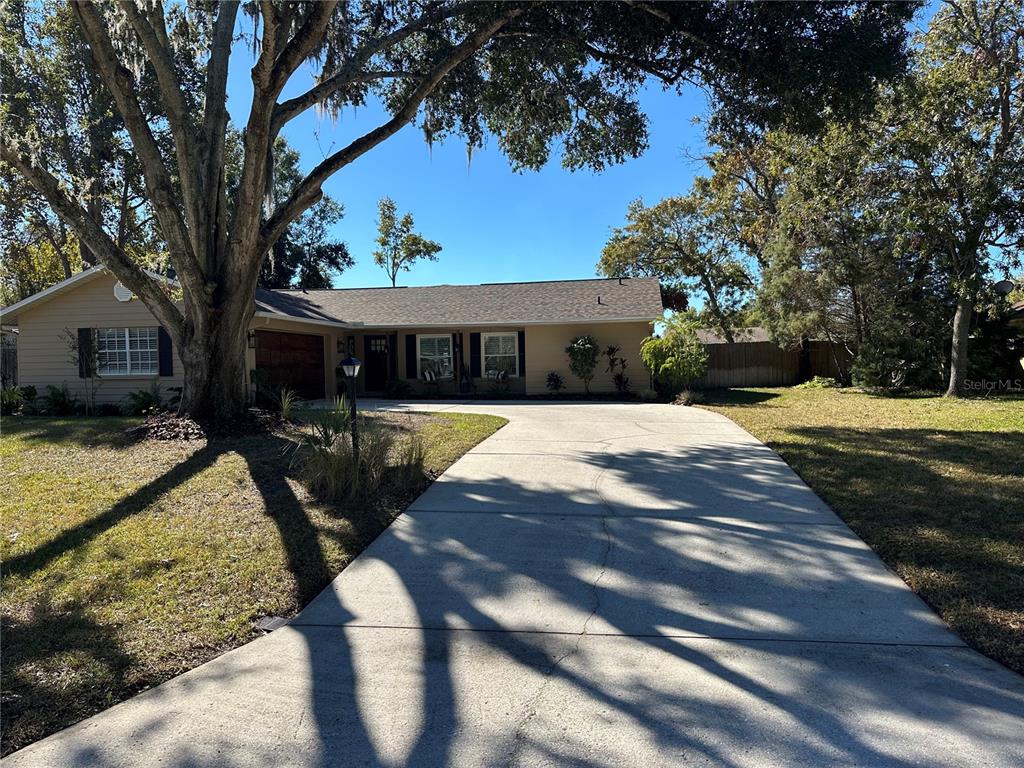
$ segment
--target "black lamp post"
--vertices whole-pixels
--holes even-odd
[[[338,367],[343,378],[347,380],[349,387],[351,428],[352,432],[353,456],[357,469],[359,464],[358,427],[356,401],[356,387],[357,377],[362,363],[350,353],[346,358],[341,361]]]

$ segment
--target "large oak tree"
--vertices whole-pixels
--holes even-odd
[[[872,93],[871,83],[901,65],[905,21],[913,8],[905,4],[823,4],[458,2],[454,0],[327,2],[116,2],[71,1],[70,8],[141,172],[147,203],[182,288],[181,307],[139,267],[89,206],[76,177],[34,120],[43,92],[24,93],[16,83],[3,83],[0,159],[22,173],[81,242],[146,304],[175,341],[185,370],[181,410],[197,416],[230,416],[245,407],[244,340],[262,262],[289,225],[320,200],[327,179],[413,122],[431,142],[458,134],[472,149],[492,133],[514,167],[526,170],[543,166],[557,141],[564,167],[600,169],[644,151],[647,124],[636,102],[637,92],[650,77],[674,88],[693,82],[710,90],[721,130],[757,130],[783,121],[813,124],[824,109],[835,114],[858,107]],[[282,200],[272,196],[275,140],[291,120],[314,107],[328,112],[380,98],[390,114],[384,122],[323,158]],[[226,94],[229,60],[250,45],[254,51],[251,106],[244,122],[241,173],[236,195],[228,196],[223,171],[228,116]],[[304,89],[287,86],[312,72],[314,84]]]

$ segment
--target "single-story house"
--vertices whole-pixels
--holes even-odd
[[[385,394],[391,381],[405,381],[415,390],[445,394],[499,390],[528,395],[545,393],[548,372],[559,372],[569,392],[581,392],[584,384],[570,372],[564,348],[576,335],[591,334],[602,348],[619,345],[636,390],[647,388],[648,375],[639,358],[639,345],[662,314],[661,293],[657,279],[594,279],[582,280],[417,287],[314,290],[258,290],[248,337],[247,383],[290,387],[307,400],[332,396],[340,391],[335,368],[350,352],[363,361],[357,388],[363,394]],[[68,338],[94,338],[99,378],[98,402],[120,402],[128,394],[159,381],[164,391],[181,385],[182,366],[169,337],[145,306],[103,267],[94,267],[0,311],[3,324],[18,326],[19,383],[39,388],[66,383],[73,393],[84,389],[82,380],[90,368],[74,358]],[[613,379],[602,357],[591,385],[592,392],[614,391]]]

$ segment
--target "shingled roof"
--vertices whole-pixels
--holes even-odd
[[[661,292],[657,278],[637,279],[602,279],[392,288],[335,289],[327,290],[257,290],[256,313],[267,316],[376,327],[408,327],[492,325],[522,325],[573,322],[597,322],[658,319],[662,314]]]

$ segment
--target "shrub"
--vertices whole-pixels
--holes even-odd
[[[676,405],[688,406],[703,403],[705,400],[704,393],[695,390],[683,389],[672,402]]]
[[[651,389],[646,389],[641,392],[640,397],[642,401],[647,402],[655,402],[659,399],[659,395],[655,390]]]
[[[24,397],[21,391],[16,387],[3,387],[0,390],[0,415],[5,416],[11,415],[18,411],[24,401]]]
[[[20,407],[20,413],[24,415],[39,415],[42,405],[38,398],[37,387],[30,385],[26,385],[19,388],[22,399]]]
[[[290,421],[294,410],[300,399],[294,391],[286,387],[280,387],[276,403],[276,409],[284,421]]]
[[[401,398],[406,397],[411,393],[412,387],[406,379],[394,377],[387,380],[385,387],[385,396],[389,398]]]
[[[547,374],[546,382],[546,386],[549,391],[558,392],[565,388],[564,378],[557,371],[552,371]]]
[[[79,405],[79,400],[71,394],[65,382],[60,387],[52,386],[47,386],[47,393],[42,397],[43,405],[43,409],[47,414],[57,416],[64,416],[71,415],[75,413]]]
[[[697,336],[698,323],[692,317],[678,312],[666,321],[666,327],[661,337],[653,336],[644,340],[641,345],[641,358],[653,375],[656,388],[663,394],[673,396],[693,381],[701,377],[706,371],[708,356]]]
[[[503,370],[494,373],[489,379],[489,390],[492,395],[502,396],[507,395],[510,391],[510,383],[507,372]]]
[[[162,409],[162,397],[160,383],[155,380],[148,388],[138,390],[128,394],[128,401],[124,410],[127,415],[133,416],[146,415]]]
[[[570,369],[575,376],[583,381],[586,394],[590,393],[590,382],[593,378],[600,354],[600,350],[594,337],[589,335],[573,338],[565,349],[569,362]]]
[[[796,386],[796,388],[807,389],[817,389],[836,388],[840,386],[838,381],[834,378],[819,376],[814,376],[813,378]]]
[[[120,416],[123,412],[121,406],[115,403],[99,403],[94,408],[93,415],[100,416]]]
[[[619,355],[621,347],[617,345],[610,345],[606,348],[604,353],[608,360],[607,372],[612,374],[613,382],[618,393],[625,394],[630,390],[629,378],[624,374],[627,367],[627,360]]]

